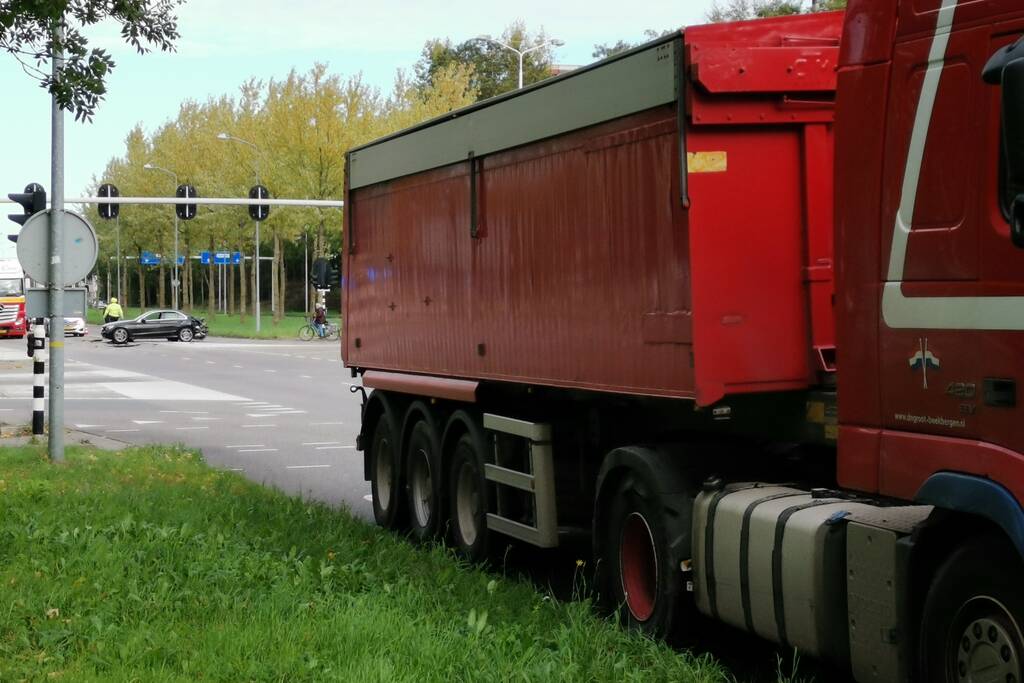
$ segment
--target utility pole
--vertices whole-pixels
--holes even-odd
[[[52,194],[49,233],[49,317],[51,337],[49,358],[50,362],[49,396],[50,412],[48,450],[51,462],[64,462],[64,384],[63,295],[64,284],[62,259],[64,206],[64,115],[56,96],[51,94],[51,188]],[[64,32],[62,24],[58,22],[54,29],[55,47],[52,59],[52,77],[55,83],[62,81]]]

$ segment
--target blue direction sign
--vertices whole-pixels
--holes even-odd
[[[185,261],[185,256],[180,254],[177,258],[177,264],[180,266],[184,265]]]
[[[229,252],[225,251],[211,252],[205,251],[200,253],[201,264],[206,265],[214,265],[237,264],[241,262],[242,256],[241,252]]]
[[[140,258],[140,265],[158,265],[160,262],[160,256],[148,251],[142,251]]]

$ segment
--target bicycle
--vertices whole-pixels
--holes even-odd
[[[326,340],[336,340],[339,338],[340,330],[339,326],[330,322],[325,323],[325,328],[323,336],[319,336],[311,321],[299,328],[298,335],[299,340],[304,341],[309,341],[315,338]]]

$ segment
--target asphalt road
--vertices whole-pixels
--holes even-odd
[[[336,505],[343,504],[359,516],[372,520],[369,485],[362,477],[362,455],[354,447],[359,421],[359,394],[349,391],[354,381],[341,364],[338,341],[259,341],[213,338],[188,343],[146,340],[119,347],[102,340],[94,326],[86,338],[66,338],[65,391],[65,424],[71,428],[136,444],[179,443],[202,450],[208,464],[241,472],[251,480]],[[31,422],[32,367],[24,340],[2,339],[0,343],[0,423],[22,424]]]

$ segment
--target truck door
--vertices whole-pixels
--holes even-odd
[[[1013,399],[1015,382],[1024,375],[1024,250],[1012,247],[1000,180],[1001,162],[1000,88],[987,85],[980,78],[989,56],[1024,32],[1024,18],[999,24],[981,21],[985,12],[996,14],[995,3],[920,0],[901,3],[901,29],[908,37],[898,40],[893,55],[886,134],[888,155],[883,178],[881,276],[884,286],[880,347],[883,426],[893,431],[923,433],[957,439],[979,439],[1021,451],[1024,447],[1020,429],[1015,435],[1010,425],[1022,416]],[[886,467],[886,447],[883,442],[883,471],[901,468]],[[938,469],[958,469],[947,464]]]

